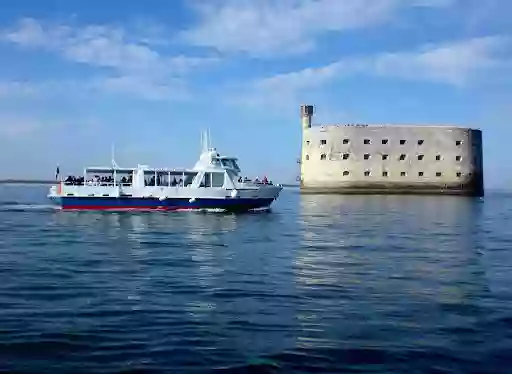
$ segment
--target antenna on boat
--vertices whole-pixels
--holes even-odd
[[[202,151],[203,153],[208,152],[209,148],[208,139],[208,135],[206,131],[202,131],[201,134],[201,141]]]
[[[115,150],[114,143],[112,143],[111,146],[111,160],[113,168],[119,168],[119,167],[115,160]]]

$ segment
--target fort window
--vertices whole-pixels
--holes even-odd
[[[458,140],[455,142],[456,146],[460,146],[462,143],[462,141]]]
[[[417,156],[418,160],[421,160],[419,161],[423,160],[424,156],[425,155],[419,155]]]
[[[348,160],[349,159],[349,155],[350,154],[346,153],[344,154],[343,155],[343,160]]]
[[[403,177],[406,176],[406,172],[402,172],[399,174]]]
[[[322,160],[326,160],[326,154],[321,154],[320,159]]]
[[[424,176],[424,172],[418,172],[418,176],[420,177]]]
[[[370,154],[364,154],[364,159],[367,160],[370,158]]]
[[[441,155],[436,155],[436,161],[440,161],[441,159]]]
[[[440,172],[436,172],[436,177],[441,177],[442,175],[442,173]]]
[[[327,143],[328,142],[324,139],[321,140],[321,145],[326,145]]]
[[[309,160],[309,155],[306,155],[305,158],[307,160]]]
[[[457,177],[461,177],[462,175],[462,173],[461,172],[457,172],[456,175]]]
[[[387,160],[388,159],[388,155],[387,154],[383,154],[382,156],[382,160]]]
[[[383,139],[382,142],[383,145],[388,144],[388,139]]]
[[[364,176],[370,176],[370,171],[366,170],[364,173]]]
[[[456,161],[461,161],[461,156],[456,156]]]
[[[422,145],[424,142],[424,140],[418,140],[417,144],[420,145]]]
[[[400,145],[405,145],[406,144],[406,140],[402,140],[404,139],[400,140]]]
[[[310,145],[310,141],[308,139],[306,142],[306,145]]]
[[[405,154],[401,154],[399,158],[400,161],[402,161],[406,159],[406,155]]]
[[[368,144],[367,145],[371,143],[370,140],[371,139],[364,139],[364,144]]]
[[[349,171],[344,171],[343,174],[343,176],[348,176],[349,175]]]
[[[343,139],[343,144],[349,144],[349,139]]]
[[[382,174],[383,177],[388,177],[388,172],[387,171],[383,171]]]

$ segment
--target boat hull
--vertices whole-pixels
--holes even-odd
[[[59,196],[51,196],[52,201],[63,209],[70,210],[156,210],[170,211],[181,210],[219,209],[227,211],[246,211],[264,208],[269,208],[275,198],[231,198],[227,199],[203,198],[194,199],[184,198],[170,198],[162,200],[158,198],[124,197],[81,197]]]

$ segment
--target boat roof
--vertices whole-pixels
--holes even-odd
[[[120,172],[132,172],[137,169],[135,168],[125,168],[117,167],[119,168],[105,167],[87,167],[85,170],[90,173],[94,173],[94,172],[98,173],[102,173],[115,172],[113,171]]]
[[[143,170],[144,172],[157,173],[196,173],[200,171],[215,172],[219,172],[227,170],[231,170],[237,173],[241,170],[240,169],[237,163],[238,159],[237,157],[221,155],[218,153],[216,148],[209,148],[206,141],[203,145],[203,150],[198,160],[192,168],[152,168],[146,165],[137,164],[139,165],[135,168],[127,168],[119,167],[112,157],[112,166],[107,166],[85,167],[85,173],[89,174],[93,173],[102,174],[106,173],[110,174],[117,173],[132,173],[138,170]]]
[[[112,173],[115,171],[116,173],[125,172],[130,173],[139,169],[137,168],[123,168],[101,167],[88,167],[85,169],[87,173]],[[187,168],[172,168],[174,169],[166,168],[152,168],[140,165],[140,169],[150,172],[172,172],[185,173],[190,172],[188,173],[197,172]]]

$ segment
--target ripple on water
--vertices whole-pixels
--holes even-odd
[[[248,214],[162,213],[64,212],[49,208],[44,197],[47,190],[33,187],[24,190],[0,187],[0,323],[0,371],[36,373],[203,372],[237,373],[388,372],[508,373],[508,361],[512,354],[512,251],[512,195],[490,193],[482,200],[446,197],[358,196],[301,195],[286,189],[271,212]]]

